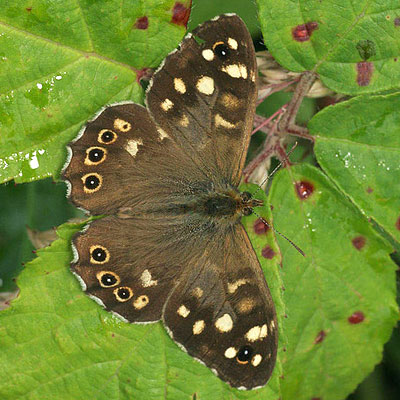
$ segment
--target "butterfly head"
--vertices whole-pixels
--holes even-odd
[[[256,207],[262,206],[263,204],[262,200],[260,200],[253,198],[251,193],[250,193],[246,191],[245,192],[241,192],[240,196],[241,198],[240,206],[242,215],[247,216],[252,214],[253,213],[253,209]]]

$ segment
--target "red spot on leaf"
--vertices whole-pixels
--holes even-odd
[[[374,70],[374,66],[372,62],[363,61],[357,63],[357,82],[359,86],[368,86]]]
[[[145,30],[147,29],[149,24],[147,16],[144,16],[137,19],[134,26],[138,29]]]
[[[400,17],[398,17],[394,19],[394,24],[397,28],[398,27],[400,26]]]
[[[137,83],[140,83],[141,80],[150,80],[151,77],[153,73],[153,70],[150,68],[144,68],[142,69],[137,71],[136,74],[136,79]]]
[[[358,236],[354,238],[353,237],[352,242],[353,246],[358,250],[361,250],[364,246],[366,242],[366,241],[365,237],[361,236]]]
[[[269,229],[269,227],[265,224],[261,218],[259,218],[255,221],[254,226],[254,232],[257,234],[262,234],[266,233]]]
[[[369,186],[366,190],[368,194],[369,192],[369,194],[373,192],[373,189],[370,187]]]
[[[395,225],[398,230],[400,230],[400,215],[397,220]]]
[[[27,12],[31,12],[32,11],[32,7],[27,7],[26,10]]]
[[[348,319],[349,323],[354,324],[358,324],[364,321],[365,317],[363,313],[364,312],[359,311],[355,311]]]
[[[315,344],[317,344],[321,343],[324,339],[326,335],[326,332],[323,330],[321,330],[316,337],[314,341]]]
[[[322,398],[320,397],[316,398],[318,397],[314,397],[310,400],[322,400]]]
[[[292,35],[294,39],[295,40],[299,42],[304,42],[309,40],[314,30],[318,29],[318,27],[319,27],[317,22],[308,22],[308,23],[296,26],[296,27],[292,29]]]
[[[305,181],[299,181],[301,182],[296,182],[296,184],[295,185],[298,196],[301,200],[304,200],[311,196],[314,190],[314,186],[309,182]]]
[[[191,1],[189,1],[187,5],[187,6],[180,2],[176,2],[172,10],[172,17],[171,22],[175,24],[180,25],[187,27],[187,23],[190,15],[191,7]]]
[[[275,253],[273,249],[268,245],[266,247],[262,249],[262,255],[264,258],[271,259],[275,256]]]

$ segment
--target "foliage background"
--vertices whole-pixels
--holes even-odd
[[[5,292],[13,290],[16,286],[13,280],[22,270],[22,265],[36,256],[32,253],[34,249],[27,236],[26,226],[40,230],[46,230],[59,225],[73,217],[83,216],[66,201],[64,184],[49,178],[34,182],[17,184],[9,182],[0,186],[0,249],[0,276],[1,290]],[[396,328],[390,341],[386,344],[383,360],[350,398],[354,399],[397,399],[400,395],[400,333]],[[246,21],[258,47],[262,49],[260,27],[256,17],[256,6],[252,1],[246,2],[238,0],[217,2],[211,1],[194,1],[189,28],[190,29],[207,19],[224,12],[236,12]],[[290,99],[291,93],[278,93],[271,96],[265,104],[260,107],[259,112],[267,117]],[[308,121],[313,114],[321,108],[323,102],[307,98],[300,110],[298,121]],[[308,143],[301,143],[292,158],[315,164],[314,158],[305,156],[311,152]],[[307,53],[301,63],[289,65],[294,69],[310,68],[313,57]],[[385,80],[381,87],[390,89],[396,74],[389,75],[382,66],[379,70],[384,76]],[[349,75],[345,75],[343,79],[337,79],[336,89],[346,92],[346,80]],[[275,2],[277,9],[272,6],[267,9],[276,15],[284,14],[281,2]],[[329,63],[321,63],[321,75],[333,76]],[[259,133],[254,139],[252,149],[253,153],[264,136]],[[398,36],[391,45],[398,53]],[[4,80],[0,89],[2,93],[7,84]],[[43,16],[39,11],[38,24]],[[31,100],[38,100],[32,92]],[[132,95],[140,99],[140,92]],[[69,107],[67,99],[62,107]],[[7,115],[2,108],[2,119]],[[275,197],[279,198],[285,195],[277,193]],[[278,179],[286,179],[281,173]],[[333,142],[333,146],[337,149],[337,142]],[[68,237],[68,229],[63,236]],[[99,98],[99,107],[103,104]],[[360,2],[361,11],[364,3]],[[287,60],[280,60],[284,65]],[[30,6],[26,1],[26,9]],[[62,163],[62,156],[58,156]],[[28,123],[35,124],[34,120]],[[336,170],[333,164],[332,171]],[[393,6],[394,10],[400,11]],[[2,106],[7,103],[3,101]],[[59,168],[58,163],[55,168]]]

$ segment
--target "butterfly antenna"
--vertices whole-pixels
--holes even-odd
[[[292,241],[283,234],[276,229],[271,225],[262,217],[256,212],[253,209],[253,212],[256,216],[260,218],[263,223],[269,228],[279,235],[287,241],[304,257],[306,257],[305,253]]]
[[[260,190],[262,190],[261,188],[265,182],[266,182],[276,173],[278,169],[282,166],[283,162],[280,161],[278,164],[270,174],[268,174],[266,178],[262,181],[260,185],[258,185]],[[293,146],[286,155],[286,157],[287,159],[297,146],[298,142],[296,141]]]

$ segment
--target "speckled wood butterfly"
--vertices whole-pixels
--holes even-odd
[[[106,215],[92,222],[73,239],[74,259],[71,267],[87,293],[106,308],[129,322],[146,323],[162,320],[166,329],[175,342],[189,354],[206,365],[223,380],[236,388],[249,389],[265,385],[272,372],[276,358],[278,335],[274,305],[260,265],[240,219],[262,203],[238,188],[251,133],[256,101],[256,59],[251,36],[241,19],[235,15],[223,15],[201,25],[185,38],[178,49],[169,54],[152,78],[146,96],[147,108],[129,102],[108,106],[86,125],[69,147],[69,157],[62,175],[69,187],[68,194],[75,205],[83,208],[93,215]]]

